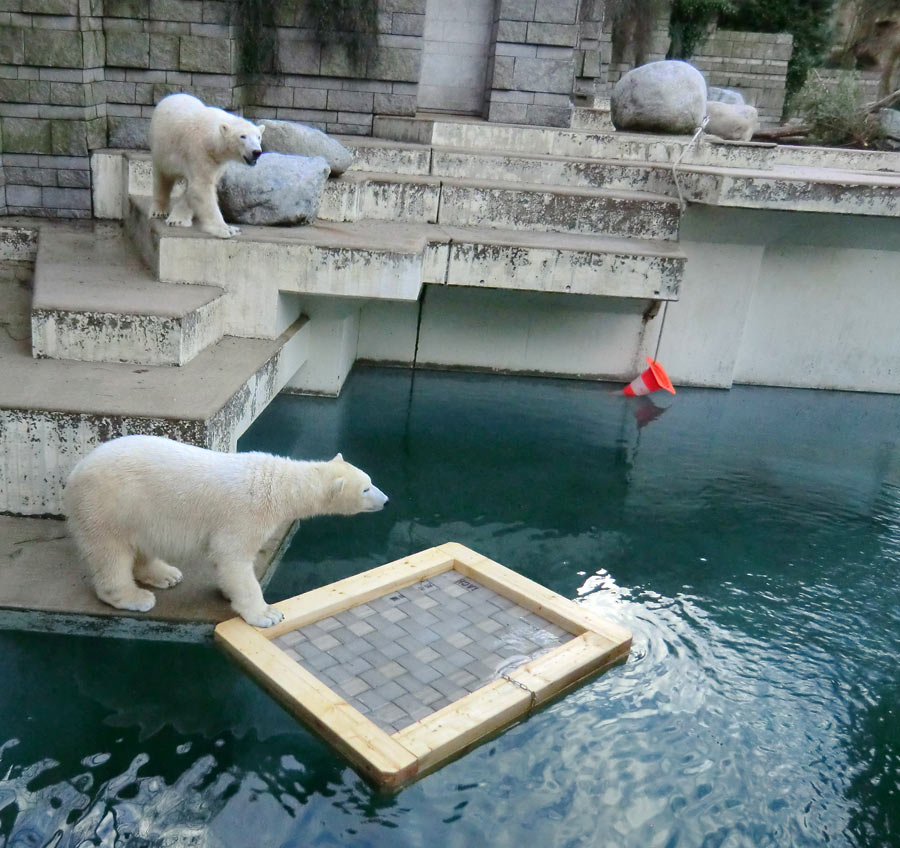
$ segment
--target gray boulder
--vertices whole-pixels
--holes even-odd
[[[678,134],[692,134],[699,126],[706,113],[707,87],[703,75],[693,66],[685,62],[674,60],[664,60],[644,65],[627,72],[614,87],[611,96],[611,118],[616,130]]]
[[[305,157],[264,152],[252,168],[238,162],[229,162],[222,174],[218,187],[218,199],[223,216],[227,222],[261,225],[311,224],[317,216],[324,187],[330,171],[328,163],[323,157]]]
[[[724,103],[734,105],[742,105],[746,102],[743,96],[739,91],[733,89],[709,86],[707,96],[708,101]]]
[[[327,161],[333,175],[339,175],[349,167],[353,159],[353,153],[336,140],[320,130],[297,122],[278,120],[263,119],[258,122],[266,127],[262,139],[262,151],[310,157],[320,156]]]
[[[749,141],[758,127],[758,112],[755,107],[748,105],[740,105],[711,101],[707,105],[707,113],[709,120],[705,129],[706,133],[728,140],[734,140]]]

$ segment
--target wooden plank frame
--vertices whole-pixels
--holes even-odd
[[[395,790],[415,780],[564,691],[588,675],[596,674],[627,657],[633,636],[627,630],[458,543],[449,542],[275,604],[286,618],[272,628],[255,628],[237,617],[218,624],[214,637],[224,649],[290,711],[337,748],[361,774],[380,787]],[[304,667],[285,654],[272,640],[283,634],[450,570],[455,570],[571,633],[574,638],[460,699],[391,734],[376,725]]]

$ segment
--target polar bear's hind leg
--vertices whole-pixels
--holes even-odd
[[[178,197],[172,205],[172,208],[166,220],[167,225],[187,228],[191,227],[194,217],[194,213],[189,203],[187,196],[188,192],[186,190],[185,193]]]
[[[133,551],[127,546],[115,541],[109,540],[102,544],[93,544],[86,546],[85,554],[91,569],[94,588],[97,595],[104,602],[116,608],[142,612],[148,611],[155,605],[156,599],[153,593],[137,586],[134,579],[135,556]]]
[[[154,168],[153,202],[150,214],[150,218],[166,218],[168,214],[172,189],[176,180],[168,175],[164,175],[159,168]]]

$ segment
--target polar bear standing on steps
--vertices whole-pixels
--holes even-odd
[[[225,223],[218,205],[216,184],[227,161],[236,161],[254,165],[261,154],[261,135],[264,128],[215,107],[209,107],[191,95],[180,93],[164,97],[153,111],[149,131],[149,140],[154,170],[154,193],[151,218],[165,218],[169,226],[190,227],[195,216],[203,232],[222,238],[230,238],[240,230]],[[171,193],[175,182],[180,179],[186,180],[186,189],[169,210]]]
[[[341,454],[327,462],[296,461],[263,453],[220,453],[154,436],[125,436],[100,445],[76,465],[66,484],[65,505],[69,528],[90,569],[96,593],[101,600],[117,608],[146,612],[155,605],[155,594],[136,585],[136,581],[158,588],[172,587],[182,580],[182,572],[165,560],[185,561],[204,556],[213,560],[219,588],[246,622],[262,628],[278,623],[284,616],[265,602],[253,565],[261,545],[286,521],[324,514],[352,514],[382,510],[388,499],[364,472],[343,460]]]

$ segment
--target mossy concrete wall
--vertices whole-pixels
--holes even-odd
[[[426,0],[379,0],[377,45],[358,62],[350,62],[344,48],[320,46],[303,4],[275,5],[276,32],[270,73],[251,77],[241,73],[239,33],[232,0],[0,0],[0,213],[85,218],[92,214],[89,151],[109,147],[146,147],[146,131],[154,105],[167,94],[187,90],[212,105],[254,116],[299,120],[334,133],[371,134],[373,114],[414,115]]]

